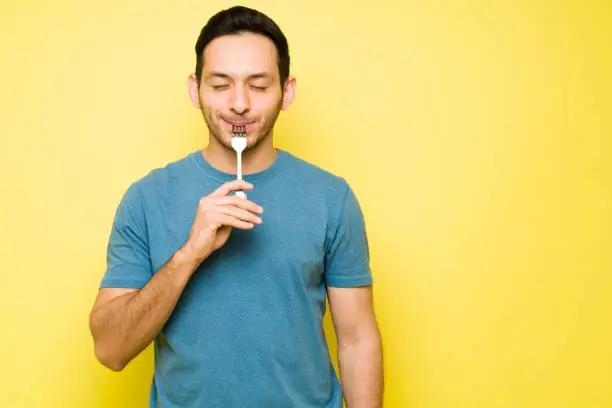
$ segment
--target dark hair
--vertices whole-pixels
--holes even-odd
[[[201,80],[202,70],[204,64],[203,59],[204,50],[207,45],[216,38],[227,35],[249,32],[263,35],[267,37],[275,44],[277,51],[277,62],[279,70],[281,87],[283,86],[289,75],[290,60],[287,39],[277,24],[270,18],[264,14],[256,10],[242,6],[234,6],[234,7],[220,11],[209,19],[207,23],[202,29],[195,46],[195,50],[197,58],[196,67],[196,76],[199,84]]]

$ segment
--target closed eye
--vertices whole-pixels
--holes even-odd
[[[212,85],[211,87],[215,90],[223,90],[228,88],[230,86],[226,84],[221,84],[223,85]]]

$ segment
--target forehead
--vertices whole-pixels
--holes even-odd
[[[222,72],[232,76],[242,76],[249,75],[254,72],[267,72],[273,75],[277,75],[278,71],[277,60],[277,51],[273,42],[268,38],[262,35],[250,33],[242,33],[219,37],[210,42],[204,50],[204,59],[203,74],[212,71]]]

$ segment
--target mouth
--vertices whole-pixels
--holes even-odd
[[[254,121],[232,121],[224,119],[222,119],[223,124],[225,128],[226,128],[231,132],[232,132],[237,129],[239,129],[241,134],[242,133],[247,133],[254,127],[255,123]]]

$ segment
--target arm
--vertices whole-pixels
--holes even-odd
[[[345,396],[347,408],[382,408],[383,392],[383,360],[381,338],[373,310],[372,291],[371,285],[362,287],[346,288],[327,287],[331,313],[338,342],[338,359],[342,386]]]
[[[169,318],[189,279],[195,270],[198,264],[193,257],[188,257],[179,250],[153,277],[142,289],[106,288],[100,289],[90,316],[90,329],[94,339],[95,355],[102,364],[115,371],[120,371],[135,357],[150,344],[160,331]]]
[[[208,196],[201,199],[189,237],[183,248],[179,249],[166,264],[151,276],[148,245],[143,221],[144,215],[133,189],[119,209],[108,248],[109,264],[106,274],[109,284],[116,287],[100,289],[90,316],[90,327],[94,342],[95,355],[102,364],[115,371],[121,370],[156,337],[170,317],[190,278],[197,268],[211,253],[225,244],[232,228],[251,229],[262,220],[254,214],[260,214],[264,210],[248,200],[226,195],[231,191],[239,189],[248,190],[253,186],[239,179],[224,184]],[[144,281],[138,289],[116,288],[122,285]]]

